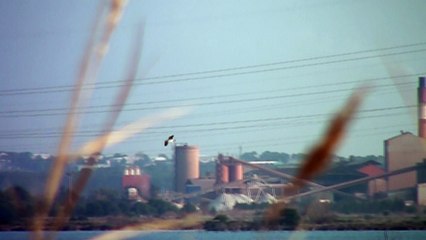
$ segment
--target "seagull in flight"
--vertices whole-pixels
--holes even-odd
[[[175,142],[174,135],[170,135],[164,142],[164,146],[166,147],[169,143]]]

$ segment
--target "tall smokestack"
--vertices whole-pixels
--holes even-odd
[[[426,77],[421,77],[419,78],[418,97],[418,119],[419,117],[418,133],[419,137],[424,138],[426,138]]]

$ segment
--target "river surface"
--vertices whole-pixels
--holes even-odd
[[[426,231],[340,231],[270,231],[266,232],[258,231],[230,232],[211,232],[192,230],[190,231],[156,231],[154,232],[148,231],[66,231],[57,233],[56,239],[67,240],[98,239],[119,239],[150,240],[214,240],[218,239],[235,240],[250,240],[254,239],[259,240],[268,239],[313,240],[341,240],[339,239],[352,240],[358,239],[365,240],[379,240],[383,239],[394,240],[399,240],[403,239],[412,240],[426,240]],[[29,239],[29,232],[0,232],[0,239],[9,240],[14,240]],[[98,238],[102,236],[107,238]]]

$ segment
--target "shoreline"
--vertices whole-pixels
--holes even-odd
[[[110,217],[101,217],[82,219],[73,219],[63,228],[58,231],[118,231],[116,230],[157,231],[191,230],[198,231],[292,231],[296,230],[307,231],[404,231],[426,230],[426,217],[410,216],[396,216],[385,218],[377,216],[367,220],[356,218],[336,219],[319,223],[312,223],[301,221],[297,226],[275,225],[266,225],[262,221],[244,220],[227,220],[223,222],[215,220],[210,215],[195,214],[191,214],[182,217],[172,218],[126,218],[122,216]],[[0,225],[0,231],[32,231],[29,218],[27,221],[6,225]],[[54,227],[54,218],[46,219],[46,224],[45,231],[51,231]]]
[[[210,230],[202,228],[179,228],[161,229],[133,228],[101,227],[96,227],[92,226],[88,227],[68,226],[62,229],[58,231],[126,231],[151,231],[155,232],[168,231],[199,231],[222,232],[238,232],[251,231],[255,232],[274,231],[421,231],[426,230],[426,225],[418,226],[385,226],[377,227],[379,226],[360,227],[356,224],[352,225],[341,226],[335,225],[331,226],[327,224],[328,225],[318,225],[306,227],[306,226],[295,229],[285,228],[275,228],[271,229],[263,228],[255,229],[251,228],[235,229],[220,229]],[[25,228],[21,226],[17,225],[18,226],[0,226],[0,232],[31,232],[31,229]],[[45,232],[54,231],[48,228],[44,230]]]

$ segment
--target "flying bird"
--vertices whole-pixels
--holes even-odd
[[[164,146],[166,147],[169,143],[175,142],[174,135],[170,135],[164,142]]]

